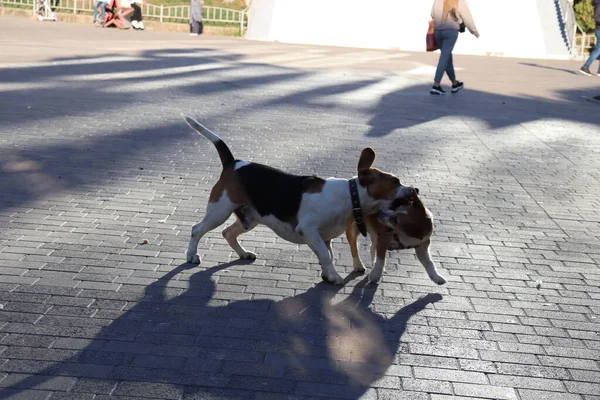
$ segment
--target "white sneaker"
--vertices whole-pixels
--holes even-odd
[[[132,20],[131,23],[132,27],[135,29],[139,29],[139,22],[136,20]]]
[[[199,34],[197,33],[190,33],[189,36],[199,36]]]
[[[138,24],[138,29],[143,30],[145,29],[145,27],[143,23],[143,21],[139,21]]]

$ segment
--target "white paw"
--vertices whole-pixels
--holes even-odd
[[[434,275],[436,276],[430,276],[430,279],[435,283],[439,285],[442,285],[446,283],[447,281],[443,276],[439,275]]]
[[[323,280],[329,283],[336,285],[340,285],[344,282],[342,278],[338,273],[334,271],[334,272],[329,274],[329,275],[323,272],[321,276]]]
[[[255,253],[246,251],[245,253],[240,256],[240,259],[245,260],[256,260],[257,256]]]
[[[196,264],[200,264],[200,258],[198,254],[187,254],[187,262],[190,263]]]
[[[356,259],[353,261],[353,265],[354,271],[361,274],[365,272],[365,268],[361,260],[360,259]]]

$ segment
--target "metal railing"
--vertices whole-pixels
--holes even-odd
[[[564,29],[564,34],[566,35],[566,39],[569,52],[572,56],[576,56],[575,39],[577,35],[577,28],[578,28],[572,3],[568,0],[558,0],[557,4],[560,11],[562,20],[561,23],[561,28]]]
[[[568,0],[558,0],[558,4],[561,12],[564,24],[565,32],[568,38],[569,51],[574,58],[578,57],[582,57],[586,55],[586,50],[593,46],[595,36],[584,32],[577,22],[576,19],[572,1]]]
[[[143,18],[150,20],[156,20],[162,22],[189,23],[189,5],[171,6],[156,5],[145,3],[142,6]],[[208,22],[232,26],[239,25],[240,35],[243,35],[246,25],[246,14],[245,10],[235,10],[226,8],[209,6],[203,6],[202,12],[203,22]],[[93,14],[93,10],[97,0],[44,0],[49,2],[54,11],[60,13],[83,14]],[[35,3],[41,0],[0,0],[0,6],[23,8],[30,8],[35,13]]]
[[[5,6],[5,7],[14,8],[28,8],[33,10],[34,0],[0,0],[0,7]]]
[[[576,38],[575,46],[577,50],[579,56],[586,56],[586,49],[590,49],[590,48],[594,47],[595,41],[595,34],[589,34],[584,32],[578,27],[579,31]]]

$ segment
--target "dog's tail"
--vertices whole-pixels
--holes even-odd
[[[184,115],[185,120],[190,126],[192,128],[200,134],[208,139],[213,143],[217,150],[222,163],[224,168],[233,164],[234,164],[235,160],[232,153],[228,147],[221,138],[192,118]]]

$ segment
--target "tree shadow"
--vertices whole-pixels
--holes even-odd
[[[170,123],[126,130],[120,127],[124,120],[143,119],[144,115],[129,114],[128,106],[154,104],[156,94],[167,95],[164,113],[179,117],[180,110],[169,104],[169,99],[190,96],[194,98],[233,91],[236,97],[243,96],[244,90],[275,87],[311,77],[312,72],[257,63],[238,63],[241,56],[211,49],[196,49],[192,51],[159,49],[141,52],[134,61],[123,57],[111,61],[111,54],[80,59],[64,58],[24,68],[0,68],[0,82],[6,83],[0,102],[3,112],[0,128],[40,136],[34,145],[0,147],[0,210],[25,204],[53,193],[93,186],[91,182],[112,182],[120,177],[135,174],[130,161],[140,154],[157,155],[178,141],[194,137],[185,127]],[[494,130],[545,117],[575,121],[598,123],[597,114],[584,107],[567,107],[581,102],[581,95],[594,96],[593,91],[574,91],[562,93],[563,101],[507,96],[472,90],[442,99],[430,96],[426,85],[415,85],[384,94],[375,106],[368,104],[339,104],[339,98],[380,83],[383,77],[338,82],[319,81],[317,87],[304,87],[300,85],[282,93],[276,91],[243,108],[245,112],[261,115],[270,108],[288,105],[301,110],[309,110],[342,107],[345,111],[372,114],[366,136],[371,141],[402,129],[416,127],[447,116],[467,117],[481,120]],[[92,116],[86,122],[97,126],[81,126],[84,131],[101,131],[90,138],[73,135],[77,140],[54,142],[45,140],[48,131],[51,138],[59,131],[73,129],[56,122],[61,118]],[[432,146],[443,146],[446,139],[441,135],[426,133],[418,151],[425,152]],[[321,152],[343,151],[356,145],[335,143]],[[421,156],[417,151],[402,155],[417,161]],[[105,133],[115,128],[120,132],[115,135]],[[248,134],[235,140],[248,140]],[[155,108],[150,108],[147,113],[157,112]],[[217,160],[210,153],[209,160]]]
[[[110,389],[112,397],[132,395],[135,391],[160,387],[185,398],[204,398],[201,394],[221,395],[225,398],[254,398],[256,393],[273,393],[277,396],[296,395],[319,395],[331,398],[358,398],[394,364],[409,320],[442,299],[440,294],[430,294],[400,308],[387,319],[369,308],[378,286],[368,284],[366,278],[355,284],[348,296],[337,302],[338,297],[347,287],[321,283],[299,294],[280,301],[265,299],[229,301],[217,300],[212,297],[220,290],[216,273],[248,262],[235,261],[189,274],[194,266],[183,263],[145,288],[143,299],[125,311],[109,325],[102,328],[87,344],[70,357],[42,368],[36,374],[24,378],[12,377],[9,387],[0,388],[0,399],[16,396],[25,391],[44,389],[46,383],[57,377],[79,378],[71,393],[83,392],[95,385],[97,393]],[[40,330],[50,322],[43,315],[36,325]],[[176,291],[174,284],[188,283],[187,288]],[[357,276],[351,273],[344,281],[348,284]],[[82,331],[71,336],[86,337]]]

